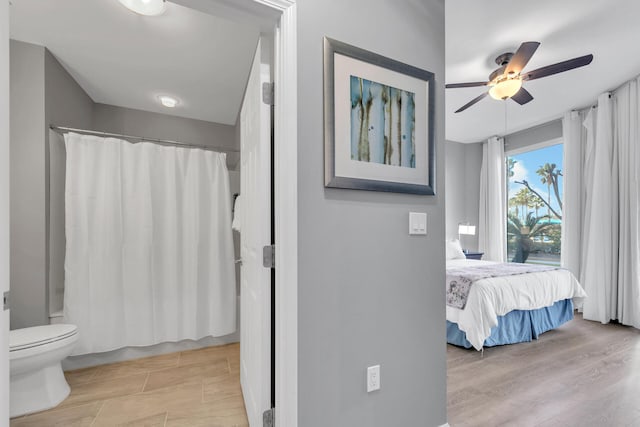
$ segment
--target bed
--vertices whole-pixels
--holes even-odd
[[[446,308],[447,330],[447,341],[452,344],[480,350],[484,347],[530,341],[537,338],[540,334],[559,326],[573,318],[574,303],[581,303],[586,294],[584,290],[573,275],[566,269],[552,269],[530,273],[484,278],[474,281],[468,290],[464,308],[456,308],[448,303]],[[479,266],[485,266],[498,263],[486,261],[457,258],[447,260],[447,272],[458,271]]]

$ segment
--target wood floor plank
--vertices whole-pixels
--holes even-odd
[[[616,324],[605,325],[584,320],[577,314],[575,319],[556,330],[545,333],[536,341],[485,349],[483,356],[478,352],[449,345],[447,351],[448,373],[448,419],[451,427],[508,425],[525,426],[640,426],[640,334],[640,330]]]

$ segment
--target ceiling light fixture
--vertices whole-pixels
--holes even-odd
[[[160,15],[164,13],[166,8],[165,0],[118,0],[120,3],[132,11],[141,15],[150,16],[156,16]]]
[[[160,95],[162,96],[158,96],[160,103],[164,106],[168,108],[172,108],[176,107],[179,103],[177,99],[170,96],[164,95]]]
[[[508,78],[497,82],[489,91],[491,97],[497,100],[502,100],[513,97],[522,87],[522,80],[519,76],[515,78]]]

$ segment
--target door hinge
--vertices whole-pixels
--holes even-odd
[[[3,295],[3,310],[5,311],[9,309],[10,307],[10,291],[5,291]]]
[[[275,425],[275,420],[274,422],[275,416],[275,410],[274,408],[270,408],[263,413],[263,427],[274,427]]]
[[[263,103],[264,103],[271,106],[274,105],[274,83],[270,82],[266,82],[262,84],[262,97]]]
[[[275,268],[275,245],[268,245],[263,247],[263,266],[266,268]]]

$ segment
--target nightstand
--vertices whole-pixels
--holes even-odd
[[[481,260],[484,253],[482,252],[464,252],[467,259]]]

